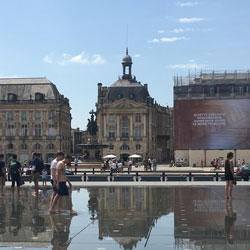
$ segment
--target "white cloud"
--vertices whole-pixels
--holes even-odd
[[[80,54],[73,56],[69,55],[71,54],[63,53],[60,59],[56,62],[60,65],[74,64],[91,65],[104,64],[105,62],[105,61],[101,56],[100,54],[95,54],[91,56],[90,56],[84,51],[83,50]]]
[[[90,63],[93,64],[104,64],[105,62],[105,60],[101,57],[102,56],[98,54],[94,54],[92,59]]]
[[[158,30],[158,33],[163,34],[161,33],[165,33],[165,31],[163,30]]]
[[[182,23],[190,23],[201,22],[205,20],[204,18],[198,18],[192,17],[194,18],[179,18],[179,22]]]
[[[135,54],[134,57],[137,58],[142,56],[139,54]]]
[[[166,43],[179,41],[180,40],[187,40],[190,38],[182,37],[164,37],[160,39],[161,41]]]
[[[192,7],[200,4],[198,3],[200,2],[177,2],[176,5],[182,7]]]
[[[155,38],[153,39],[148,41],[148,42],[153,43],[159,43],[161,41],[159,39]]]
[[[167,67],[174,69],[199,69],[203,68],[207,66],[206,64],[197,63],[194,59],[190,59],[188,63],[184,64],[180,64],[170,65]]]
[[[50,64],[54,63],[53,62],[52,57],[47,55],[43,58],[43,60],[44,62]]]
[[[186,31],[185,29],[180,28],[178,29],[174,29],[170,32],[175,33],[182,33]]]

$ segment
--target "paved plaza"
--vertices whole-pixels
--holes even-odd
[[[245,185],[236,187],[233,192],[234,200],[224,200],[224,186],[217,185],[209,186],[192,186],[190,182],[189,186],[156,186],[134,185],[127,183],[122,185],[119,183],[114,186],[100,186],[79,187],[80,183],[73,183],[72,200],[74,209],[78,212],[79,216],[71,216],[68,211],[58,214],[52,214],[48,213],[49,202],[52,190],[50,189],[40,191],[39,197],[33,197],[29,185],[22,188],[21,196],[13,195],[10,189],[6,187],[6,195],[0,199],[0,249],[52,249],[56,250],[63,249],[73,250],[84,249],[90,250],[131,249],[250,249],[250,221],[249,217],[250,195],[250,187]]]

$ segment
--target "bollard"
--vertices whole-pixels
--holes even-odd
[[[189,181],[192,181],[192,172],[189,172]]]
[[[84,174],[83,179],[85,183],[87,180],[87,176],[85,171]]]
[[[95,168],[93,168],[93,176],[95,173]]]
[[[162,181],[165,182],[165,172],[163,172],[162,175]]]
[[[139,180],[138,170],[136,173],[136,182],[140,181]]]
[[[110,182],[112,182],[112,172],[110,172]]]
[[[217,171],[216,174],[216,181],[219,181],[219,175]]]

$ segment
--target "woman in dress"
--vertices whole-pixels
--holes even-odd
[[[236,177],[234,173],[233,164],[233,153],[231,152],[230,151],[227,155],[227,160],[225,162],[225,178],[226,184],[225,189],[226,195],[226,199],[232,199],[232,193],[234,177],[235,179]]]

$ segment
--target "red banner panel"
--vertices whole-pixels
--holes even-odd
[[[250,99],[229,99],[227,100],[174,100],[174,144],[175,150],[192,149],[250,149]]]

